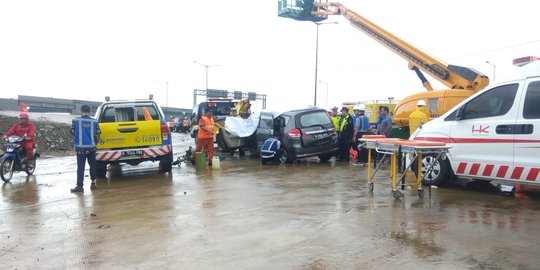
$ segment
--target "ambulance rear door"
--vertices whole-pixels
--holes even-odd
[[[529,184],[540,184],[540,95],[540,78],[528,79],[525,84],[525,88],[522,92],[520,106],[517,121],[515,127],[515,141],[514,160],[515,168],[514,172],[511,176],[511,180],[519,180],[524,181]]]

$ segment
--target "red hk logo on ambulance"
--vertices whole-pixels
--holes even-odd
[[[474,136],[474,134],[480,135],[489,134],[489,125],[486,126],[480,125],[477,127],[476,125],[472,125],[472,129],[471,132]]]

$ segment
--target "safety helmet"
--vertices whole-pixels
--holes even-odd
[[[417,102],[417,106],[426,106],[426,104],[424,100],[420,100]]]
[[[356,105],[353,109],[353,111],[356,110],[361,111],[365,111],[365,105],[363,104],[358,104],[360,105]]]
[[[28,119],[29,117],[27,113],[25,112],[21,112],[18,117],[20,119]]]

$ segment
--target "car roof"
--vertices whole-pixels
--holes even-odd
[[[326,112],[326,110],[321,108],[315,107],[307,107],[309,108],[297,109],[289,110],[282,113],[283,114],[295,114],[304,112],[317,111],[322,111]]]

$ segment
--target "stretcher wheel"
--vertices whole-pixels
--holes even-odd
[[[368,188],[369,192],[373,192],[374,188],[374,184],[375,183],[372,182],[368,183]]]
[[[419,189],[417,192],[418,196],[421,198],[423,198],[425,193],[423,189]]]
[[[402,193],[398,190],[393,190],[392,193],[395,199],[401,199],[403,197]]]

